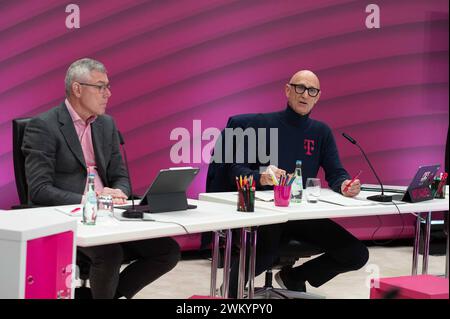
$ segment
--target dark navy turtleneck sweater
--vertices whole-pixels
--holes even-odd
[[[270,164],[274,164],[289,173],[294,172],[296,161],[301,159],[302,165],[303,186],[308,177],[316,177],[320,166],[325,170],[325,178],[330,188],[337,192],[341,192],[340,187],[343,181],[350,178],[340,161],[335,141],[331,130],[326,124],[310,118],[309,114],[304,116],[298,114],[288,105],[284,111],[262,114],[248,114],[231,117],[228,122],[227,127],[232,128],[254,128],[258,133],[258,129],[266,129],[266,156],[272,147],[273,150],[275,146],[270,144],[270,128],[278,128],[278,163],[271,163],[263,162],[263,157],[257,156],[256,163],[249,163],[247,153],[245,163],[235,163],[228,166],[229,181],[234,185],[236,176],[252,175],[256,178],[258,189],[263,188],[259,185],[260,173],[260,168]],[[263,130],[257,134],[257,141],[261,140]],[[246,152],[249,146],[246,145]]]

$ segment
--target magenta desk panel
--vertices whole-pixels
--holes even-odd
[[[58,234],[27,241],[25,292],[25,299],[46,299],[67,298],[71,298],[71,292],[70,285],[73,250],[73,232],[70,231]]]
[[[377,283],[372,280],[372,285],[377,284],[379,287],[372,287],[370,291],[370,299],[381,299],[390,296],[397,299],[449,299],[449,279],[445,278],[428,275],[418,275],[416,276],[406,276],[386,278],[380,278]]]

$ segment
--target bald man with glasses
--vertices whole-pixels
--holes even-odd
[[[270,170],[278,176],[294,172],[297,159],[302,161],[303,186],[307,178],[316,177],[320,167],[324,168],[326,181],[331,189],[346,196],[353,197],[360,193],[360,180],[355,180],[352,184],[349,175],[340,162],[336,144],[331,129],[324,123],[310,118],[311,112],[321,96],[320,82],[317,76],[309,70],[303,70],[294,74],[284,88],[287,99],[287,105],[284,111],[272,113],[239,115],[230,118],[226,127],[246,129],[253,128],[259,134],[259,129],[265,129],[265,140],[272,142],[269,136],[270,130],[276,128],[278,133],[276,149],[278,150],[276,166],[267,161],[267,156],[262,159],[257,158],[255,162],[248,162],[249,154],[244,154],[244,163],[221,164],[220,172],[224,177],[213,179],[208,186],[208,191],[213,192],[226,191],[235,188],[235,177],[253,175],[257,182],[256,186],[258,190],[268,190],[274,185],[269,169],[263,170],[270,165]],[[339,225],[328,219],[292,221],[282,224],[263,226],[259,227],[256,258],[256,276],[271,267],[277,258],[282,244],[291,239],[308,242],[318,247],[324,253],[298,267],[284,268],[274,277],[281,286],[291,290],[306,291],[306,282],[315,287],[319,287],[339,274],[363,267],[368,259],[368,250],[360,241]],[[235,297],[237,293],[238,261],[234,260],[232,268],[229,296]],[[272,150],[272,144],[265,149]]]

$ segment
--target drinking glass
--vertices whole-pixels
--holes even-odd
[[[113,216],[114,207],[113,203],[113,199],[111,195],[100,195],[99,197],[98,195],[97,205],[98,203],[97,215],[100,217],[109,217]]]
[[[318,200],[320,196],[321,190],[321,183],[319,178],[308,178],[306,182],[306,192],[307,202],[310,203],[317,203]]]

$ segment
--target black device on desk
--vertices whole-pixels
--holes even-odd
[[[411,182],[407,187],[406,191],[395,191],[401,194],[392,195],[392,199],[395,200],[407,202],[418,202],[433,199],[433,196],[431,191],[430,186],[436,174],[440,167],[439,164],[432,165],[420,166]],[[361,190],[373,190],[371,189],[366,189],[362,187]],[[389,192],[389,188],[384,190]]]
[[[146,192],[139,205],[134,205],[134,207],[133,216],[122,216],[128,218],[142,218],[144,213],[158,213],[196,208],[196,205],[188,205],[187,200],[186,191],[188,187],[199,172],[199,168],[190,168],[182,167],[178,168],[162,169]],[[125,206],[119,206],[118,209],[128,209],[133,208],[132,204]]]

